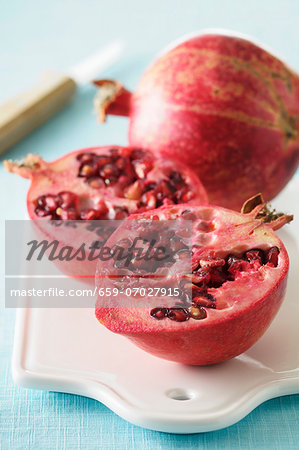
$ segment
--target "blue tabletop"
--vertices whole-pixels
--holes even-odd
[[[114,39],[122,39],[126,45],[121,59],[102,75],[117,78],[133,89],[143,70],[155,53],[170,41],[185,33],[207,27],[229,28],[252,35],[274,48],[292,66],[299,71],[299,3],[292,0],[271,0],[243,2],[235,0],[210,0],[206,2],[199,0],[153,0],[149,2],[134,0],[88,0],[53,0],[48,2],[36,0],[2,0],[0,8],[0,102],[33,83],[45,69],[63,70]],[[292,449],[299,448],[299,396],[286,396],[266,402],[237,424],[224,430],[196,435],[174,435],[141,429],[125,422],[97,401],[73,395],[34,391],[16,387],[11,378],[10,367],[15,311],[4,309],[4,283],[1,283],[0,350],[0,448],[7,449],[169,449],[203,448],[216,449]],[[10,158],[19,158],[29,152],[41,154],[45,159],[53,159],[73,149],[95,145],[126,144],[127,121],[123,118],[109,118],[107,124],[99,126],[92,112],[93,87],[86,86],[80,88],[75,99],[67,108],[12,149],[6,156]],[[1,167],[0,183],[1,239],[1,255],[4,255],[4,219],[19,219],[25,217],[26,211],[25,199],[28,182],[3,172]],[[3,257],[0,263],[2,281],[4,272]]]

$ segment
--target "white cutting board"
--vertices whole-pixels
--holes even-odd
[[[137,425],[155,430],[176,433],[190,433],[214,430],[234,424],[267,399],[288,394],[299,393],[299,251],[299,177],[295,177],[279,197],[273,202],[273,206],[295,215],[295,220],[278,233],[287,247],[291,262],[287,295],[282,307],[274,321],[263,337],[246,353],[228,362],[208,367],[185,366],[159,359],[144,352],[136,347],[124,337],[113,334],[100,325],[95,318],[93,309],[19,309],[17,315],[12,371],[15,382],[25,387],[73,393],[91,397],[103,403],[120,416]]]

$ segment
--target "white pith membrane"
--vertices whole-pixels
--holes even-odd
[[[108,209],[107,213],[95,219],[123,219],[128,214],[136,212],[140,207],[140,200],[136,200],[124,197],[123,190],[133,185],[136,181],[144,185],[152,182],[156,183],[163,180],[168,180],[172,172],[176,171],[180,173],[186,185],[186,190],[192,192],[190,202],[197,203],[200,201],[203,204],[207,203],[207,198],[203,188],[196,176],[189,171],[185,169],[183,165],[167,162],[152,156],[153,167],[144,178],[134,176],[131,183],[125,184],[123,188],[118,181],[106,185],[103,181],[103,186],[95,189],[91,188],[87,181],[87,178],[78,176],[78,172],[81,164],[77,159],[78,155],[85,154],[90,152],[96,155],[109,155],[110,149],[119,150],[120,156],[123,154],[128,157],[132,149],[115,146],[111,147],[93,148],[71,153],[51,163],[41,160],[39,170],[32,170],[32,176],[33,182],[28,193],[28,208],[31,218],[44,219],[49,220],[51,216],[38,217],[35,212],[38,199],[44,195],[56,195],[62,191],[67,191],[78,195],[78,201],[76,208],[79,214],[83,211],[90,209],[99,210],[104,206]],[[126,214],[122,217],[116,217],[115,207],[121,208],[125,208]],[[12,168],[11,170],[22,174],[19,166],[17,169]],[[167,204],[166,198],[162,204]],[[151,152],[144,152],[151,156]],[[152,209],[156,206],[145,208]]]
[[[277,247],[279,251],[277,267],[273,267],[266,263],[257,268],[241,271],[233,281],[225,281],[221,286],[216,288],[208,287],[206,291],[216,299],[216,308],[205,308],[207,317],[201,320],[190,319],[182,322],[177,322],[166,317],[161,320],[157,320],[150,315],[152,309],[163,305],[163,299],[158,297],[152,297],[152,306],[148,308],[129,308],[123,307],[101,308],[101,299],[98,298],[96,315],[99,321],[113,331],[118,332],[130,333],[163,331],[168,332],[187,329],[191,330],[200,327],[210,326],[243,313],[255,303],[262,302],[269,293],[275,290],[288,273],[288,257],[285,249],[281,241],[275,234],[269,224],[264,224],[263,220],[254,218],[251,214],[243,214],[217,207],[209,206],[198,207],[185,205],[187,210],[197,215],[197,220],[192,221],[192,247],[198,246],[192,257],[192,263],[196,258],[203,261],[209,257],[218,258],[225,258],[229,255],[240,257],[249,250],[259,249],[265,252],[273,247]],[[160,220],[178,219],[184,210],[180,207],[173,206],[135,216],[135,219],[147,220],[158,214]],[[113,247],[113,243],[126,236],[121,226],[111,237],[108,242],[109,246]],[[97,275],[113,273],[113,269],[111,265],[104,270],[100,262]],[[110,281],[100,278],[97,286],[110,286]],[[178,269],[176,263],[169,271],[169,277]],[[147,286],[142,279],[140,286]]]

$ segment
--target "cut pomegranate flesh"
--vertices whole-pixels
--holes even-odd
[[[144,223],[152,219],[180,223],[185,218],[192,219],[192,248],[188,248],[186,242],[187,236],[173,232],[172,236],[163,232],[156,234],[158,245],[165,245],[174,250],[175,257],[169,263],[166,271],[160,272],[170,278],[177,277],[176,285],[179,289],[180,297],[171,297],[167,305],[161,296],[147,298],[149,307],[128,307],[126,301],[110,308],[106,298],[104,307],[102,297],[97,297],[96,316],[100,322],[112,331],[126,336],[141,348],[159,357],[183,363],[199,365],[211,364],[229,359],[247,350],[265,331],[278,311],[285,293],[288,268],[288,255],[282,243],[273,231],[291,219],[286,216],[277,216],[273,222],[269,221],[264,204],[257,204],[255,208],[245,214],[214,206],[182,205],[166,206],[154,211],[132,215],[128,220],[137,220],[139,224],[139,234],[143,239],[148,235]],[[99,261],[98,274],[123,274],[122,279],[100,278],[100,287],[116,285],[120,289],[126,286],[127,280],[142,274],[140,286],[147,288],[152,281],[144,276],[145,266],[134,261],[122,272],[122,265],[104,264]],[[126,221],[109,237],[108,244],[111,248],[119,241],[128,239]],[[191,256],[192,272],[188,275],[181,275],[184,261],[180,253]],[[151,277],[160,273],[154,266],[150,266]]]
[[[160,311],[166,308],[155,308],[150,311],[151,316],[159,320],[169,317],[171,320],[182,321],[189,320],[189,318],[199,319],[203,319],[207,317],[207,312],[199,314],[205,308],[217,309],[217,303],[216,299],[212,294],[207,291],[211,288],[216,290],[226,282],[236,280],[242,272],[249,272],[259,270],[262,266],[267,264],[272,267],[277,267],[278,263],[279,249],[275,246],[265,252],[259,249],[250,250],[245,252],[240,256],[232,255],[228,255],[225,259],[213,257],[209,257],[210,265],[205,265],[205,276],[200,280],[203,270],[200,265],[196,270],[192,271],[192,304],[188,309],[184,308],[175,308],[177,313],[173,314],[171,309],[166,311],[163,317],[159,312],[157,315],[157,309]],[[259,256],[256,258],[251,258],[252,254]],[[182,289],[182,294],[185,299],[187,293],[184,297],[184,289]],[[218,265],[213,267],[213,263]],[[222,263],[219,265],[219,259]],[[179,313],[181,310],[181,316]]]
[[[86,247],[87,260],[83,263],[77,260],[54,262],[62,272],[73,277],[78,277],[88,283],[94,284],[94,277],[96,269],[96,259],[89,260],[91,245],[95,239],[105,242],[119,224],[103,224],[93,222],[85,227],[83,223],[60,226],[61,220],[83,221],[97,221],[109,219],[121,221],[127,218],[129,214],[139,211],[146,211],[163,205],[176,204],[187,195],[191,203],[207,204],[207,197],[205,191],[197,177],[188,169],[178,163],[167,162],[160,158],[154,157],[150,152],[132,148],[115,146],[84,149],[70,153],[50,163],[35,155],[29,155],[20,163],[5,161],[6,169],[32,180],[27,197],[27,207],[30,218],[34,220],[33,226],[40,236],[52,240],[59,240],[59,251],[66,245],[70,245],[75,249],[79,249],[83,241]],[[76,228],[71,232],[72,227]]]
[[[189,170],[179,163],[166,162],[162,159],[154,157],[151,152],[143,150],[114,146],[116,147],[100,147],[81,150],[66,155],[51,163],[47,163],[37,156],[29,155],[19,164],[8,161],[4,162],[6,169],[27,178],[31,178],[32,182],[28,195],[27,202],[29,214],[32,219],[92,220],[105,219],[123,220],[131,213],[144,211],[161,206],[186,202],[204,204],[208,203],[205,191],[197,177]]]

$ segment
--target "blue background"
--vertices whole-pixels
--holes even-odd
[[[50,0],[0,0],[0,102],[33,83],[44,70],[51,69],[65,70],[70,66],[115,38],[123,39],[126,45],[121,59],[103,75],[117,78],[133,89],[140,75],[155,53],[170,41],[185,33],[207,27],[228,28],[250,34],[272,47],[292,66],[299,71],[299,3],[295,0],[231,1],[161,0],[142,1],[134,0]],[[0,415],[0,448],[7,449],[146,449],[198,448],[233,449],[293,449],[299,446],[299,396],[288,396],[266,402],[239,423],[229,428],[215,432],[183,436],[165,434],[142,429],[127,423],[96,401],[76,396],[26,390],[14,386],[10,372],[10,359],[13,339],[14,311],[5,310],[2,306],[0,320],[0,372],[1,380]],[[107,124],[99,126],[92,112],[93,87],[81,87],[71,105],[7,153],[6,158],[19,158],[29,152],[37,152],[47,159],[51,160],[71,150],[86,146],[126,142],[127,121],[123,118],[110,118]],[[25,196],[29,182],[6,173],[0,167],[1,255],[4,255],[4,219],[19,219],[26,216]],[[4,288],[1,282],[1,302],[4,303]],[[4,265],[2,257],[0,268],[3,281]]]

